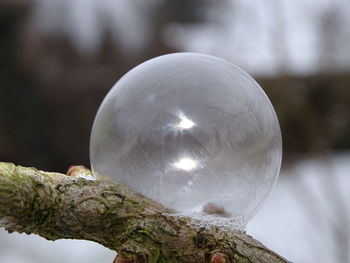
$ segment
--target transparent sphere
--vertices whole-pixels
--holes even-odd
[[[142,194],[182,213],[232,218],[241,217],[247,222],[264,202],[273,188],[279,173],[282,148],[280,128],[275,112],[268,98],[256,82],[245,72],[231,63],[216,57],[193,53],[175,53],[154,58],[134,68],[121,78],[109,92],[99,109],[93,125],[90,146],[91,165],[94,173],[111,177],[116,181],[127,185]]]

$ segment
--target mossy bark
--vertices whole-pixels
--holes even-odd
[[[187,262],[263,262],[274,263],[287,261],[268,249],[248,235],[215,227],[209,229],[195,227],[190,218],[177,218],[170,215],[172,211],[120,184],[114,183],[108,180],[87,180],[79,177],[40,171],[33,168],[27,168],[8,163],[0,163],[0,225],[6,228],[9,232],[13,231],[30,234],[37,234],[49,240],[55,240],[65,238],[81,239],[94,241],[118,252],[119,256],[132,262]],[[214,259],[213,255],[221,255]],[[221,261],[215,259],[221,257]]]

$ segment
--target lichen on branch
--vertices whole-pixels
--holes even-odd
[[[194,225],[190,218],[184,217],[179,218],[172,216],[173,211],[135,192],[126,186],[106,180],[89,180],[90,171],[84,167],[82,172],[69,171],[71,176],[58,173],[40,171],[34,168],[28,168],[0,162],[0,226],[4,227],[10,232],[16,231],[20,233],[37,234],[49,240],[66,239],[81,239],[94,241],[119,253],[116,262],[191,262],[264,262],[273,263],[289,262],[279,256],[248,235],[241,233],[217,227],[207,228],[199,228]]]

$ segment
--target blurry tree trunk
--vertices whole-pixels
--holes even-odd
[[[108,180],[95,180],[88,168],[76,167],[72,170],[67,175],[40,171],[33,168],[27,168],[8,163],[0,163],[0,225],[6,228],[9,232],[13,231],[30,234],[37,234],[49,240],[55,240],[65,238],[83,239],[97,242],[120,253],[115,262],[247,262],[264,262],[269,263],[288,262],[246,234],[217,227],[208,228],[196,226],[190,218],[172,216],[173,211],[135,192],[123,185],[114,183]]]

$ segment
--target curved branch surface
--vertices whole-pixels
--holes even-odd
[[[10,163],[0,163],[0,226],[4,227],[10,232],[16,231],[20,233],[37,234],[49,240],[65,239],[81,239],[93,241],[118,252],[117,262],[185,262],[189,263],[200,262],[215,262],[219,263],[238,262],[284,263],[289,262],[267,248],[247,234],[231,231],[217,227],[207,228],[200,228],[189,218],[172,216],[173,211],[135,192],[126,186],[106,180],[88,180],[83,178],[92,178],[90,170],[79,167],[70,171],[70,176],[58,173],[40,171],[34,168],[21,167]]]

